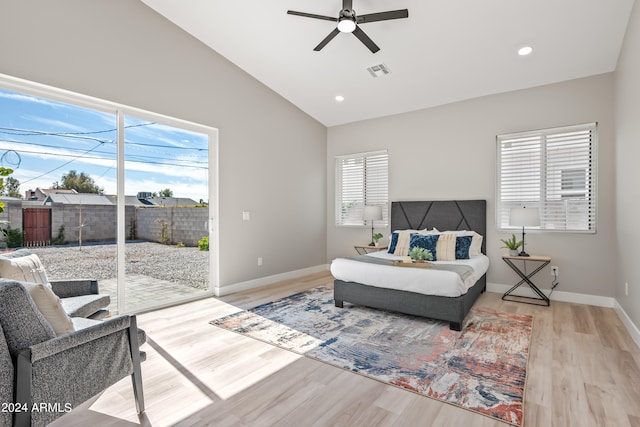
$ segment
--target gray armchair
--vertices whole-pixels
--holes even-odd
[[[106,308],[110,305],[110,296],[106,294],[100,294],[97,280],[91,279],[69,279],[67,280],[49,280],[53,292],[61,299],[62,305],[66,313],[71,317],[81,317],[90,318],[98,320],[105,318],[110,314]],[[32,255],[31,251],[27,249],[20,249],[12,252],[0,254],[0,260],[14,260]],[[16,267],[18,271],[6,277],[7,278],[28,281],[33,281],[33,279],[24,278],[19,272],[20,268]],[[41,265],[41,261],[37,258],[37,262]]]
[[[140,363],[146,357],[138,348],[146,339],[145,333],[137,328],[135,316],[120,316],[101,321],[86,319],[77,319],[75,331],[57,337],[49,324],[39,312],[25,287],[19,282],[0,278],[0,402],[13,402],[14,413],[0,412],[0,426],[44,426],[128,375],[132,378],[136,406],[139,414],[144,411],[144,403]]]

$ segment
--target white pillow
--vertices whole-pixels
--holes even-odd
[[[8,258],[0,257],[0,277],[14,280],[22,282],[28,282],[45,284],[49,283],[43,264],[36,254],[29,254],[31,255],[13,258]]]
[[[58,336],[74,331],[74,327],[71,319],[64,310],[59,297],[55,295],[47,284],[25,282],[23,284],[26,288],[41,314],[42,314],[52,327],[54,331]]]

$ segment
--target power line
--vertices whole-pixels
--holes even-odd
[[[82,155],[81,155],[55,168],[36,177],[23,182],[20,184],[25,184],[25,183],[33,181],[51,173],[65,166],[82,157]],[[82,154],[87,154],[102,145],[102,143],[99,143],[99,144]]]

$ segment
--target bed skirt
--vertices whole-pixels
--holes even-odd
[[[460,331],[465,317],[480,294],[486,290],[486,273],[463,295],[458,297],[445,297],[371,286],[353,282],[334,280],[334,299],[336,307],[343,307],[344,302],[380,309],[398,312],[411,315],[426,317],[449,322],[452,330]]]

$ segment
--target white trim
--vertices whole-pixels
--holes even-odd
[[[303,276],[330,270],[328,264],[324,264],[297,270],[278,274],[229,285],[215,288],[214,291],[217,297],[228,295],[234,293],[258,288],[272,284],[280,281],[292,279]]]
[[[617,303],[613,297],[609,297],[585,294],[560,291],[554,290],[550,299],[553,301],[558,301],[605,307],[610,308],[614,308]],[[506,285],[494,283],[487,283],[487,291],[502,294],[509,290],[514,285]],[[536,295],[526,286],[528,285],[524,284],[512,294],[518,296],[526,296],[530,297]],[[542,292],[548,296],[552,292],[548,289],[541,289]]]
[[[617,300],[615,302],[614,308],[620,319],[624,325],[631,337],[640,349],[640,329],[636,326]]]

